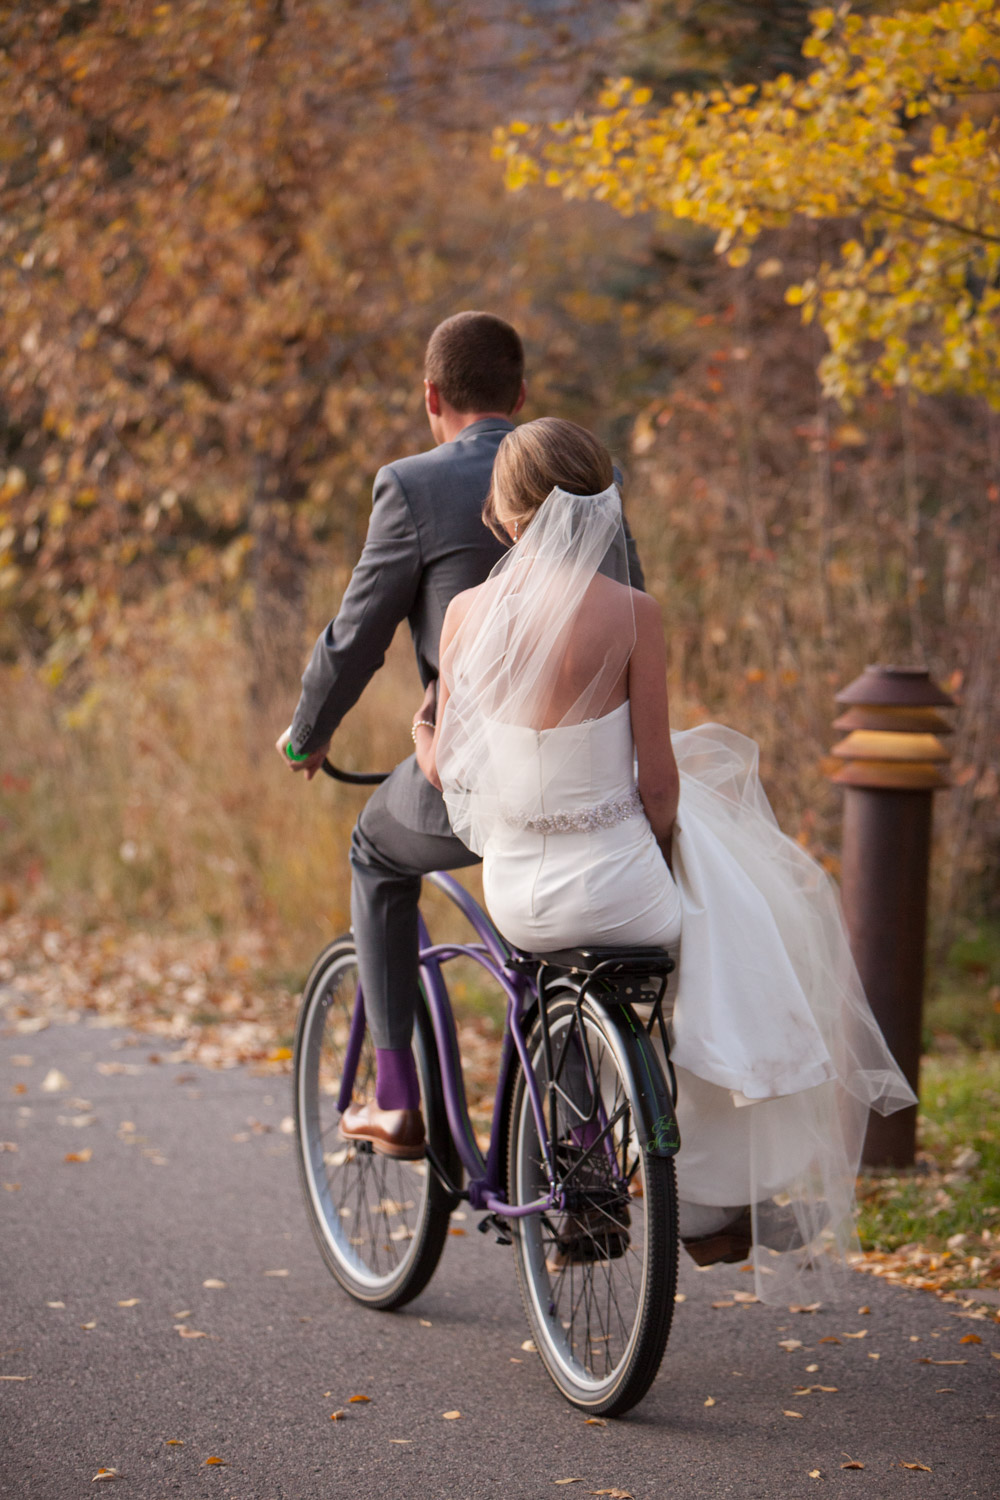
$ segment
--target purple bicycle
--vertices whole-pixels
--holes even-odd
[[[416,1010],[413,1044],[427,1134],[427,1156],[421,1161],[396,1160],[338,1136],[339,1115],[352,1099],[374,1093],[375,1053],[366,1025],[353,941],[349,934],[329,944],[317,958],[305,986],[296,1033],[294,1071],[298,1158],[310,1221],[328,1268],[353,1299],[377,1309],[399,1308],[425,1288],[442,1253],[451,1213],[461,1200],[484,1214],[478,1227],[514,1249],[519,1286],[536,1348],[554,1383],[570,1403],[592,1414],[619,1415],[640,1401],[657,1374],[669,1333],[675,1298],[678,1240],[674,1156],[679,1146],[663,995],[674,961],[666,950],[592,948],[536,956],[511,949],[473,898],[448,874],[426,877],[459,908],[472,929],[471,942],[435,944],[420,920],[421,997]],[[457,958],[472,960],[501,988],[507,1016],[488,1152],[483,1158],[470,1121],[445,969]],[[651,1043],[655,1032],[662,1038],[669,1080]]]

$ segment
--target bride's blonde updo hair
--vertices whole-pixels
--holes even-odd
[[[502,542],[510,540],[500,519],[501,512],[509,525],[517,521],[523,531],[554,487],[578,495],[594,495],[606,490],[613,482],[613,464],[607,449],[591,432],[571,421],[555,418],[541,418],[516,427],[506,435],[499,446],[483,511],[483,521]]]

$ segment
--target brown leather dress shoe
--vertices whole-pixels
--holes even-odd
[[[368,1141],[376,1152],[396,1159],[415,1160],[425,1157],[425,1131],[420,1109],[383,1110],[372,1100],[360,1104],[352,1102],[342,1114],[339,1126],[340,1137],[349,1141]]]
[[[753,1244],[752,1209],[748,1206],[741,1210],[740,1214],[719,1230],[701,1237],[683,1239],[684,1247],[700,1267],[717,1263],[735,1263],[749,1259]],[[802,1248],[808,1241],[791,1206],[779,1206],[766,1199],[757,1205],[757,1240],[760,1245],[779,1252],[785,1252]],[[815,1239],[830,1218],[825,1204],[818,1203],[811,1211],[812,1224],[807,1223],[807,1231]]]

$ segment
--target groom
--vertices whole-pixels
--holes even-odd
[[[417,718],[433,720],[440,630],[452,596],[483,581],[505,550],[480,519],[496,452],[525,398],[523,347],[513,326],[484,312],[462,312],[441,323],[432,333],[425,355],[424,403],[436,448],[382,467],[376,476],[367,539],[335,619],[316,641],[291,726],[276,746],[289,765],[312,779],[327,752],[332,735],[382,662],[399,622],[408,621],[426,697]],[[451,831],[442,795],[426,780],[411,755],[376,790],[358,818],[351,845],[352,886],[351,913],[367,1020],[378,1052],[377,1099],[344,1111],[342,1133],[371,1141],[387,1154],[404,1157],[423,1155],[423,1124],[410,1042],[418,978],[417,910],[423,874],[478,863],[478,858]]]
[[[482,583],[505,550],[480,519],[497,450],[525,399],[523,348],[516,330],[499,318],[483,312],[461,312],[433,331],[425,355],[424,401],[436,448],[382,467],[376,476],[368,535],[337,615],[315,644],[291,726],[276,744],[290,768],[315,777],[335,730],[382,662],[398,623],[407,619],[426,695],[416,720],[433,721],[440,632],[446,608],[456,593]],[[377,1051],[376,1099],[348,1106],[340,1121],[343,1136],[371,1141],[381,1153],[406,1159],[423,1155],[424,1132],[415,1067],[410,1048],[414,1007],[418,989],[418,904],[423,874],[477,864],[479,859],[451,831],[442,795],[424,777],[412,755],[374,792],[358,819],[351,845],[352,887],[351,914],[367,1020]],[[641,588],[642,574],[630,542],[631,578]]]

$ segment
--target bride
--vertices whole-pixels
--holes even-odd
[[[670,1031],[682,1144],[677,1160],[683,1242],[699,1264],[752,1259],[758,1297],[779,1304],[833,1293],[831,1278],[854,1244],[854,1186],[869,1108],[887,1113],[915,1102],[869,1010],[852,961],[834,890],[820,867],[779,830],[759,781],[756,745],[730,729],[714,724],[670,735],[662,614],[654,600],[629,586],[621,507],[609,454],[592,434],[570,422],[546,418],[514,428],[500,445],[483,517],[493,530],[514,544],[485,583],[454,598],[444,619],[437,726],[414,726],[418,760],[427,777],[442,788],[455,834],[482,856],[485,903],[498,928],[513,945],[539,954],[580,945],[681,947]]]

